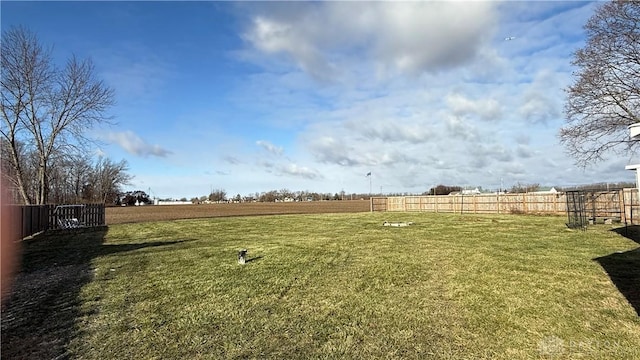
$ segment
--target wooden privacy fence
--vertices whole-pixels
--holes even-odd
[[[104,204],[80,204],[78,205],[26,205],[18,206],[19,210],[17,214],[21,225],[20,229],[21,233],[20,238],[24,238],[43,231],[62,229],[94,227],[106,225],[105,216],[105,208]]]
[[[530,193],[506,194],[454,195],[441,195],[386,197],[371,197],[371,211],[432,212],[457,213],[494,214],[544,214],[567,215],[567,199],[564,192],[556,193]],[[640,199],[637,188],[608,191],[584,191],[587,216],[594,218],[605,217],[618,217],[622,222],[635,223],[640,223]]]

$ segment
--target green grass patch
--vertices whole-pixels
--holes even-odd
[[[17,279],[16,293],[2,313],[2,355],[26,356],[48,339],[25,342],[4,333],[28,334],[31,326],[42,326],[50,316],[49,330],[61,334],[46,357],[64,356],[90,359],[267,358],[492,358],[539,358],[632,359],[640,357],[640,295],[640,251],[637,243],[604,225],[589,228],[587,232],[567,230],[562,217],[502,216],[408,213],[365,213],[350,214],[241,217],[114,225],[105,232],[44,238],[26,245],[24,271]],[[24,302],[43,289],[25,284],[38,274],[50,278],[57,267],[73,274],[69,293],[54,285],[49,296],[30,307],[52,309],[40,313],[41,321],[15,320],[36,314]],[[239,266],[235,257],[239,248],[249,249],[249,263]],[[382,227],[383,220],[415,222],[408,227]],[[56,305],[69,310],[57,319]],[[66,295],[63,306],[55,302]]]

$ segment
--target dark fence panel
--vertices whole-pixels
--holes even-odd
[[[47,230],[49,222],[49,205],[26,205],[24,206],[20,206],[19,214],[21,223],[21,238],[23,238]]]
[[[21,223],[21,239],[44,231],[60,229],[82,228],[103,226],[106,225],[105,216],[105,208],[104,204],[87,204],[65,205],[27,205],[19,206],[20,210],[18,213],[20,216],[19,220]]]

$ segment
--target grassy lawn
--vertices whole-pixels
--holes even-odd
[[[603,224],[583,232],[566,229],[563,217],[499,216],[411,213],[363,213],[351,214],[238,217],[113,225],[106,231],[49,237],[25,243],[23,268],[14,294],[2,314],[2,357],[51,358],[58,356],[92,359],[271,358],[431,358],[528,358],[636,359],[640,357],[640,245]],[[235,255],[239,248],[249,249],[249,263],[239,266]],[[383,220],[416,222],[409,227],[382,227]]]

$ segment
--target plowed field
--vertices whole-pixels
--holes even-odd
[[[108,225],[126,223],[172,220],[181,219],[238,216],[274,215],[279,214],[301,214],[324,213],[343,213],[366,212],[370,210],[370,202],[366,200],[350,200],[348,201],[319,201],[309,202],[263,203],[215,204],[187,205],[166,205],[146,206],[110,207],[106,209],[106,221]]]

